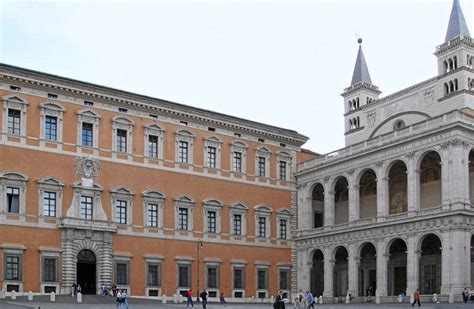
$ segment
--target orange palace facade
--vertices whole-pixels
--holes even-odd
[[[133,296],[159,297],[206,289],[211,299],[223,292],[227,298],[244,301],[253,298],[269,298],[280,289],[290,291],[295,284],[292,261],[291,225],[295,224],[296,190],[293,174],[296,163],[312,158],[316,154],[300,149],[308,138],[294,131],[180,104],[8,65],[0,64],[0,95],[2,99],[0,116],[0,287],[5,292],[70,293],[73,283],[79,283],[84,293],[98,293],[101,286],[115,284]]]

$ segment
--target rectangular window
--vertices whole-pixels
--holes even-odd
[[[264,217],[258,217],[258,237],[266,237],[266,218]]]
[[[233,271],[233,289],[244,289],[245,287],[245,273],[243,268],[234,268]]]
[[[116,265],[116,279],[117,285],[127,285],[128,283],[128,276],[127,269],[128,265],[127,263],[123,263],[117,262]]]
[[[120,152],[127,152],[127,130],[117,129],[117,151]]]
[[[42,273],[42,282],[56,282],[56,272],[57,274],[56,267],[56,258],[44,258],[43,260]]]
[[[148,226],[151,227],[158,227],[158,205],[156,204],[149,203],[148,206]]]
[[[181,230],[188,230],[188,209],[186,208],[179,208],[178,211],[178,229]]]
[[[7,211],[10,213],[19,213],[19,206],[20,192],[20,188],[14,187],[7,187]]]
[[[89,147],[93,147],[93,124],[91,123],[83,122],[82,125],[82,146]]]
[[[280,220],[280,238],[282,239],[286,239],[287,237],[287,220],[281,219]]]
[[[87,106],[94,106],[94,102],[90,101],[84,101],[84,105]]]
[[[240,152],[234,152],[233,159],[233,169],[234,171],[239,173],[242,172],[242,153]]]
[[[92,220],[93,216],[93,198],[89,196],[81,196],[80,215],[81,218],[87,220]]]
[[[280,161],[279,164],[279,179],[282,180],[286,180],[287,176],[287,162],[283,161]]]
[[[45,119],[44,136],[44,137],[46,140],[55,141],[57,140],[57,117],[53,116],[46,115]]]
[[[123,200],[116,200],[116,222],[120,224],[127,224],[127,201]]]
[[[218,284],[218,276],[219,272],[217,267],[208,267],[207,270],[207,288],[213,289],[217,289],[219,287]]]
[[[233,234],[236,235],[241,235],[242,233],[242,215],[240,214],[234,214],[233,217]]]
[[[178,158],[178,162],[187,163],[188,163],[188,142],[183,141],[179,141]]]
[[[161,286],[161,265],[159,264],[147,264],[148,268],[147,269],[147,286]]]
[[[149,153],[149,157],[154,158],[158,158],[158,136],[150,135],[149,134],[148,149]]]
[[[217,151],[215,147],[208,147],[207,158],[207,166],[211,168],[216,168],[216,151]]]
[[[288,290],[289,286],[289,271],[285,269],[286,270],[280,270],[279,273],[279,289],[284,290]]]
[[[191,285],[191,269],[190,265],[178,265],[178,286],[181,287],[190,287]]]
[[[12,109],[8,109],[8,113],[7,130],[8,134],[12,134],[19,135],[21,134],[20,126],[21,128],[21,112],[20,110]]]
[[[20,256],[16,255],[6,255],[5,258],[5,280],[21,280],[20,265]]]
[[[56,192],[43,191],[43,216],[52,217],[56,217]]]
[[[58,97],[58,95],[50,93],[48,93],[48,98],[53,99],[57,99]]]
[[[263,177],[265,177],[266,163],[266,158],[264,157],[258,157],[258,176]]]
[[[216,212],[214,211],[208,211],[207,216],[207,232],[210,233],[216,233]]]
[[[267,270],[265,269],[258,269],[257,272],[257,289],[262,290],[264,290],[268,288],[267,275]]]

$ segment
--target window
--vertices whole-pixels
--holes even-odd
[[[45,191],[43,194],[43,216],[52,217],[56,217],[56,192]]]
[[[15,281],[21,280],[20,261],[20,256],[18,255],[6,255],[5,258],[5,280],[17,280]]]
[[[119,152],[127,152],[127,130],[117,129],[117,149],[115,149]]]
[[[55,141],[57,140],[57,117],[53,116],[46,115],[45,118],[45,126],[44,137],[46,140]]]
[[[178,217],[178,229],[181,230],[188,230],[188,209],[186,208],[179,208]]]
[[[87,147],[93,147],[93,124],[91,123],[83,122],[82,125],[82,141],[81,145]]]
[[[233,234],[236,235],[242,235],[242,215],[240,214],[234,214],[233,217]]]
[[[147,266],[147,286],[153,286],[158,287],[156,286],[161,286],[161,264],[157,263],[148,263]]]
[[[208,265],[207,270],[207,288],[210,289],[215,289],[219,288],[219,283],[218,279],[219,273],[219,268],[217,267],[209,267]]]
[[[118,111],[123,113],[127,113],[129,111],[125,108],[118,108]]]
[[[115,204],[116,208],[116,222],[122,224],[127,224],[127,201],[123,200],[116,200]]]
[[[233,289],[244,289],[245,287],[245,273],[244,268],[234,268],[233,271]]]
[[[21,133],[21,112],[20,110],[12,109],[8,109],[8,121],[7,125],[8,129],[8,134],[20,135]]]
[[[45,258],[47,257],[43,258],[42,273],[42,282],[57,282],[56,275],[57,274],[56,263],[57,259],[53,257],[51,257]]]
[[[116,279],[117,285],[128,285],[128,263],[121,262],[117,262],[116,265]]]
[[[290,273],[288,269],[280,269],[279,272],[279,289],[284,290],[288,290],[289,288],[289,279]]]
[[[7,187],[7,211],[10,213],[19,213],[20,195],[20,189],[16,187]]]
[[[287,220],[281,219],[280,220],[280,238],[282,239],[286,239],[287,237]]]
[[[158,158],[158,136],[150,135],[149,136],[148,145],[149,157],[156,158]]]
[[[233,161],[233,171],[236,172],[241,173],[242,171],[242,153],[240,152],[234,152]]]
[[[178,162],[184,163],[188,163],[188,142],[182,141],[179,142],[178,158]]]
[[[80,213],[80,218],[87,220],[92,220],[93,208],[93,198],[89,196],[81,196]]]
[[[291,219],[291,211],[287,208],[282,208],[276,211],[276,222],[278,230],[277,231],[277,238],[282,240],[289,239],[289,234],[290,230],[289,227],[289,223]]]
[[[264,290],[268,288],[268,273],[267,269],[263,269],[259,268],[261,269],[257,269],[257,289],[262,290]]]
[[[21,89],[21,87],[15,86],[10,86],[10,90],[16,91],[20,91]]]
[[[158,227],[158,205],[156,204],[149,203],[148,206],[148,226],[151,227]]]
[[[214,211],[208,211],[207,214],[207,232],[210,233],[216,233],[216,212]]]
[[[265,177],[266,163],[266,158],[264,157],[258,157],[258,176]]]
[[[287,168],[287,162],[283,161],[280,161],[279,164],[279,179],[282,180],[286,180]]]
[[[50,93],[47,94],[48,98],[53,99],[57,99],[58,97],[58,95]]]
[[[216,148],[214,147],[208,147],[207,158],[207,166],[211,168],[216,168]]]
[[[289,170],[291,165],[291,161],[292,159],[290,154],[286,152],[282,151],[278,151],[276,155],[277,163],[276,172],[277,176],[280,181],[288,181],[290,175],[289,174]]]
[[[94,102],[90,101],[84,101],[84,105],[87,106],[94,106]]]
[[[266,237],[266,218],[264,217],[258,217],[258,237]]]
[[[189,265],[179,264],[178,267],[178,286],[181,287],[191,287],[191,266]]]

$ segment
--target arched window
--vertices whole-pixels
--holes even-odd
[[[441,159],[438,153],[434,151],[429,151],[423,158],[420,165],[420,208],[426,208],[440,206],[441,204]]]
[[[457,69],[457,57],[455,56],[453,57],[454,69]]]
[[[397,131],[402,129],[405,128],[405,124],[404,121],[399,119],[400,120],[395,121],[393,128],[394,131]]]
[[[360,179],[359,184],[359,209],[360,218],[372,218],[376,217],[377,203],[377,189],[376,176],[374,171],[369,169],[364,172]]]
[[[389,176],[389,214],[395,214],[402,213],[407,211],[407,168],[404,162],[400,161],[396,161],[390,169]]]
[[[318,184],[313,188],[312,193],[312,201],[313,221],[313,225],[312,223],[313,228],[317,228],[325,226],[324,225],[324,187],[320,184]]]
[[[340,177],[337,181],[334,188],[335,208],[335,224],[348,222],[348,180],[344,177]]]
[[[458,81],[456,78],[454,81],[454,88],[456,92],[458,89]]]

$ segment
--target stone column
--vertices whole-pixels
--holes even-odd
[[[455,139],[450,142],[450,149],[449,153],[450,155],[448,163],[449,175],[449,204],[451,205],[451,209],[464,209],[466,204],[470,202],[468,183],[469,183],[468,162],[468,144],[464,141],[460,139]]]
[[[389,254],[385,253],[386,248],[386,244],[383,239],[377,240],[376,264],[376,276],[377,284],[376,295],[381,296],[387,296],[387,285],[388,273],[387,271]]]
[[[331,250],[328,249],[324,251],[324,291],[323,296],[326,297],[333,297],[334,293],[333,288],[333,280],[335,261],[336,260],[332,259]]]
[[[360,257],[356,255],[356,248],[355,244],[354,244],[349,247],[348,258],[348,293],[352,295],[353,296],[358,296],[358,277],[360,261]]]
[[[334,196],[335,192],[333,191],[326,191],[326,187],[325,189],[324,204],[324,226],[330,226],[334,225],[334,221],[335,211],[334,206],[335,208]]]
[[[417,166],[415,160],[415,152],[411,152],[406,155],[408,161],[407,172],[407,195],[408,209],[407,209],[409,216],[414,216],[420,207],[420,172]]]
[[[461,229],[457,230],[446,230],[442,232],[442,277],[441,294],[448,294],[451,292],[454,294],[460,294],[465,287],[470,285],[470,240],[471,234],[469,230],[464,230]]]
[[[449,192],[450,188],[449,177],[450,170],[449,167],[450,155],[449,151],[449,147],[450,141],[441,144],[441,161],[442,159],[441,166],[441,200],[443,209],[447,210],[449,207]]]
[[[360,200],[359,191],[359,184],[355,184],[354,181],[356,180],[352,176],[349,180],[349,222],[359,220],[360,216],[360,211],[359,198]]]
[[[307,259],[309,249],[298,249],[297,254],[297,269],[296,273],[297,277],[296,292],[300,289],[305,290],[310,288],[311,284],[310,280],[311,276],[312,261]],[[295,295],[297,294],[292,294]]]
[[[416,241],[416,236],[412,235],[408,237],[407,246],[407,297],[411,296],[419,286],[419,257],[420,253],[417,248]]]
[[[306,184],[297,187],[298,192],[297,193],[298,203],[297,208],[298,208],[296,213],[298,216],[297,224],[299,230],[306,230],[312,228],[311,222],[313,217],[312,210],[312,199],[310,193]]]
[[[377,198],[377,221],[382,222],[388,214],[389,203],[388,198],[388,178],[383,176],[383,172],[384,166],[382,162],[377,162],[376,164]]]

